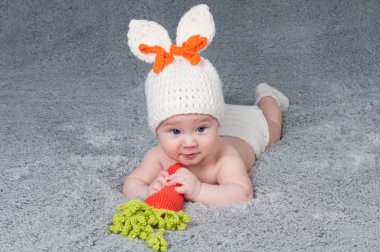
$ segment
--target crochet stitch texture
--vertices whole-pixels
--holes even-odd
[[[110,232],[125,236],[131,239],[138,238],[145,240],[146,244],[154,250],[157,251],[167,251],[168,243],[164,237],[165,230],[184,230],[191,219],[189,215],[179,210],[182,208],[184,201],[184,196],[177,193],[174,189],[176,185],[164,187],[164,189],[152,195],[145,200],[145,202],[137,199],[129,201],[124,205],[118,206],[117,208],[119,212],[114,215],[112,219],[112,223],[108,228]],[[169,174],[174,174],[174,172],[183,166],[178,163],[168,168]],[[154,232],[156,228],[158,232]]]
[[[148,121],[151,131],[155,134],[158,126],[165,120],[173,116],[183,114],[207,114],[213,116],[221,124],[223,120],[225,106],[221,82],[217,72],[213,66],[208,60],[201,57],[199,53],[211,43],[215,34],[215,26],[213,18],[207,5],[201,4],[190,9],[181,19],[178,25],[177,32],[176,45],[173,45],[165,28],[153,21],[141,20],[132,20],[129,25],[128,38],[128,44],[133,54],[140,59],[149,63],[153,63],[153,68],[146,77],[145,84],[145,92],[147,105]]]

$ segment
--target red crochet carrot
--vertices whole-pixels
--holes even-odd
[[[182,194],[178,194],[174,188],[178,185],[174,185],[170,186],[165,187],[160,191],[152,195],[145,200],[146,203],[151,206],[157,209],[165,209],[169,210],[178,211],[182,209],[182,206],[184,202],[184,195]],[[170,175],[174,174],[178,169],[182,167],[182,165],[178,163],[176,163],[167,169],[167,170],[169,174]]]
[[[114,233],[119,233],[132,239],[137,237],[145,240],[148,246],[157,251],[167,251],[168,243],[163,237],[165,230],[186,230],[187,224],[190,220],[190,216],[181,211],[184,201],[184,196],[176,192],[174,188],[179,185],[165,186],[162,190],[152,195],[143,201],[137,199],[129,201],[124,205],[118,206],[119,212],[114,215],[112,219],[112,223],[109,227],[109,230]],[[178,163],[168,168],[168,171],[170,175],[174,174],[182,165]],[[159,230],[155,232],[154,228]]]

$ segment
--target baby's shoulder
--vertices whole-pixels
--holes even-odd
[[[157,144],[157,145],[151,148],[144,156],[153,159],[155,159],[164,169],[167,167],[171,166],[175,161],[169,158],[164,151],[161,145],[159,144]]]
[[[256,157],[255,153],[253,149],[248,143],[241,139],[235,137],[225,136],[224,135],[223,139],[228,147],[230,148],[228,148],[229,153],[233,153],[233,155],[237,155],[244,163],[247,169],[250,169],[253,165],[256,159]]]
[[[153,159],[157,158],[160,152],[160,149],[157,145],[153,147],[147,151],[146,152],[144,155],[144,159]]]
[[[230,152],[225,153],[223,156],[222,155],[218,161],[218,166],[222,167],[225,166],[230,166],[243,165],[244,167],[244,162],[239,154],[234,150],[233,150]]]
[[[235,165],[239,165],[244,164],[243,160],[242,160],[241,156],[234,146],[230,145],[228,142],[224,142],[223,146],[222,146],[220,154],[217,162],[219,167]]]

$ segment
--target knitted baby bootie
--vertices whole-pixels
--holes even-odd
[[[287,111],[289,106],[289,101],[287,97],[282,93],[278,90],[272,87],[265,83],[262,83],[258,85],[257,84],[255,93],[256,95],[256,100],[255,104],[257,105],[261,98],[268,96],[273,97],[277,102],[280,107],[281,111]]]

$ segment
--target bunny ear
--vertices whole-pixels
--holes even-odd
[[[178,46],[181,46],[183,42],[187,41],[188,38],[194,35],[198,35],[198,34],[202,37],[206,37],[208,44],[210,44],[215,34],[215,24],[212,15],[209,10],[208,6],[204,4],[200,4],[191,8],[181,19],[178,25],[176,42]]]
[[[130,48],[132,53],[141,60],[152,64],[155,60],[155,54],[143,54],[139,49],[140,44],[145,44],[149,46],[160,46],[166,50],[166,51],[170,51],[170,46],[172,43],[169,37],[168,33],[164,27],[157,23],[152,21],[142,20],[131,20],[129,24],[129,30],[127,35],[128,39],[128,44]]]

